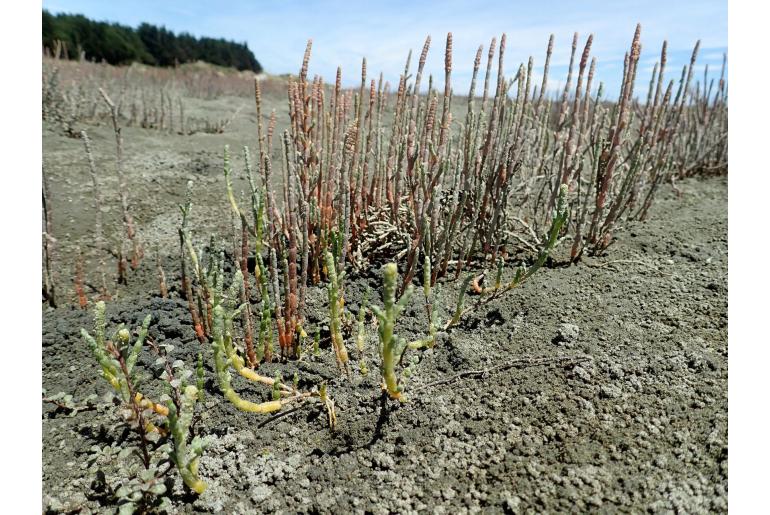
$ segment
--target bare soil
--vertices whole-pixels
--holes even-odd
[[[124,322],[135,328],[147,313],[154,315],[149,334],[158,342],[174,343],[173,357],[193,366],[200,350],[206,361],[206,393],[195,430],[213,442],[200,461],[200,475],[210,486],[200,498],[187,494],[173,472],[171,500],[177,512],[400,513],[727,512],[727,179],[689,180],[679,185],[681,196],[664,189],[647,222],[627,225],[605,255],[562,267],[558,258],[522,287],[473,314],[432,348],[418,353],[405,404],[385,400],[380,392],[375,328],[367,323],[366,377],[357,372],[359,356],[351,342],[352,378],[339,377],[328,341],[324,338],[319,356],[306,355],[301,362],[261,365],[260,373],[291,378],[296,371],[305,389],[326,380],[338,409],[338,430],[328,430],[325,412],[313,405],[273,417],[240,413],[220,395],[212,370],[210,346],[197,343],[185,302],[179,296],[177,227],[187,179],[196,183],[193,225],[202,242],[211,231],[228,236],[231,222],[221,170],[221,151],[227,143],[236,155],[241,145],[255,143],[255,117],[245,109],[224,135],[176,136],[143,129],[124,129],[125,153],[132,205],[148,255],[108,307],[108,326]],[[49,395],[62,391],[73,395],[76,403],[109,390],[78,331],[92,326],[92,314],[73,305],[72,281],[77,245],[86,255],[87,284],[95,286],[92,194],[82,143],[44,125],[43,154],[54,199],[54,236],[58,238],[57,269],[63,306],[57,309],[43,308],[43,387]],[[43,510],[52,513],[110,512],[117,508],[91,467],[95,459],[108,487],[117,488],[126,477],[128,460],[99,459],[93,447],[117,447],[134,437],[120,424],[116,407],[99,401],[96,408],[71,416],[51,403],[43,403]],[[120,227],[111,130],[106,126],[88,128],[94,143],[105,207],[105,227],[112,246],[119,241]],[[346,303],[355,314],[368,286],[379,302],[379,272],[373,269],[352,276],[346,284]],[[427,326],[421,300],[417,294],[399,322],[398,332],[406,337],[423,335]],[[328,312],[325,290],[319,286],[309,291],[309,325],[323,325]],[[161,393],[154,356],[146,351],[139,364],[150,393]],[[234,377],[234,389],[249,400],[268,400],[271,392]],[[441,285],[437,298],[444,315],[451,312],[459,284],[448,282]],[[155,251],[162,259],[172,295],[160,299],[155,271]],[[220,99],[229,112],[246,98]]]

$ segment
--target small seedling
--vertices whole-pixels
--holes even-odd
[[[96,401],[99,397],[95,394],[90,395],[83,400],[84,404],[76,404],[72,395],[65,392],[59,392],[50,396],[45,395],[47,390],[43,389],[43,394],[42,401],[52,404],[59,410],[66,412],[70,416],[76,416],[79,412],[92,410],[96,408]]]
[[[118,502],[119,507],[118,511],[119,515],[130,515],[138,512],[143,513],[153,507],[161,511],[168,511],[172,508],[170,499],[165,496],[167,488],[164,482],[164,472],[159,465],[152,464],[147,470],[141,471],[138,475],[127,481],[114,492]]]

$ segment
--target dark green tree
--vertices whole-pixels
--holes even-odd
[[[52,50],[59,40],[65,45],[68,56],[73,59],[78,58],[82,51],[87,59],[97,61],[105,61],[111,64],[127,64],[133,62],[162,66],[171,66],[199,60],[222,66],[257,72],[261,72],[262,68],[246,44],[226,40],[205,37],[197,38],[187,33],[175,34],[166,28],[143,23],[136,29],[115,23],[99,22],[91,20],[82,15],[62,14],[53,15],[46,10],[42,10],[42,45]]]

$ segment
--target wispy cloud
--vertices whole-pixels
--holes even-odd
[[[354,85],[360,80],[361,59],[366,55],[370,75],[375,76],[382,70],[387,81],[396,82],[410,49],[418,53],[426,36],[431,35],[433,41],[425,72],[434,75],[437,84],[443,84],[443,50],[446,33],[452,31],[454,52],[453,83],[456,91],[467,91],[476,50],[481,43],[487,48],[491,37],[507,33],[506,68],[510,75],[530,56],[534,57],[537,72],[541,74],[548,37],[552,32],[555,37],[550,82],[554,85],[564,81],[569,60],[572,33],[580,33],[579,53],[588,34],[594,33],[592,53],[598,59],[597,80],[604,81],[609,95],[617,92],[622,72],[622,62],[637,22],[642,24],[643,63],[651,65],[641,70],[639,79],[643,80],[657,58],[664,39],[668,41],[670,78],[687,62],[695,40],[701,39],[701,62],[717,68],[727,47],[727,5],[725,1],[666,0],[609,2],[593,0],[579,2],[546,0],[525,3],[496,0],[463,1],[453,0],[419,2],[400,0],[386,2],[310,1],[257,2],[242,0],[219,3],[171,0],[162,2],[143,0],[128,3],[91,0],[44,0],[44,6],[54,11],[79,12],[91,17],[135,25],[142,21],[165,25],[173,30],[246,41],[266,70],[272,73],[297,72],[308,37],[314,40],[311,72],[333,81],[337,66],[342,66],[345,85]]]

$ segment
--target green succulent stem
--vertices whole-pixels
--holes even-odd
[[[402,400],[402,389],[399,383],[399,379],[395,371],[396,365],[407,345],[404,339],[398,337],[394,334],[395,326],[398,317],[407,305],[414,290],[412,284],[408,285],[403,295],[396,301],[396,294],[398,283],[397,264],[388,262],[383,269],[383,289],[382,298],[384,307],[382,308],[372,305],[372,309],[378,319],[378,331],[380,340],[381,372],[385,388],[389,396],[394,399]]]
[[[330,316],[330,327],[332,342],[338,367],[347,372],[347,364],[349,359],[342,334],[341,325],[341,321],[344,303],[344,299],[341,288],[341,284],[345,274],[344,271],[337,275],[335,258],[332,253],[327,251],[325,255],[325,263],[329,280],[328,293]]]
[[[101,368],[101,374],[120,395],[123,401],[127,403],[131,402],[129,382],[134,382],[134,369],[148,332],[149,325],[152,317],[149,313],[144,319],[138,335],[133,345],[129,345],[130,341],[130,332],[123,326],[119,327],[114,336],[112,345],[125,361],[125,374],[119,360],[110,351],[105,336],[106,321],[105,314],[106,307],[104,301],[98,301],[94,309],[94,336],[90,335],[85,329],[81,329],[81,335],[88,345]]]
[[[207,445],[206,439],[195,436],[188,446],[187,439],[196,403],[199,396],[198,388],[189,384],[184,390],[181,397],[181,409],[177,410],[176,404],[171,400],[167,400],[169,430],[172,436],[173,447],[170,456],[177,468],[185,484],[192,490],[198,494],[202,494],[208,486],[198,476],[198,462]]]
[[[230,325],[235,312],[226,313],[222,306],[218,305],[214,307],[213,334],[212,348],[214,353],[215,369],[220,388],[225,398],[233,404],[239,410],[252,413],[268,413],[280,410],[283,404],[281,400],[265,402],[258,404],[241,398],[234,390],[231,385],[231,375],[229,369],[232,364],[239,369],[243,368],[241,358],[235,354],[232,348],[232,333],[226,329],[229,320]]]

